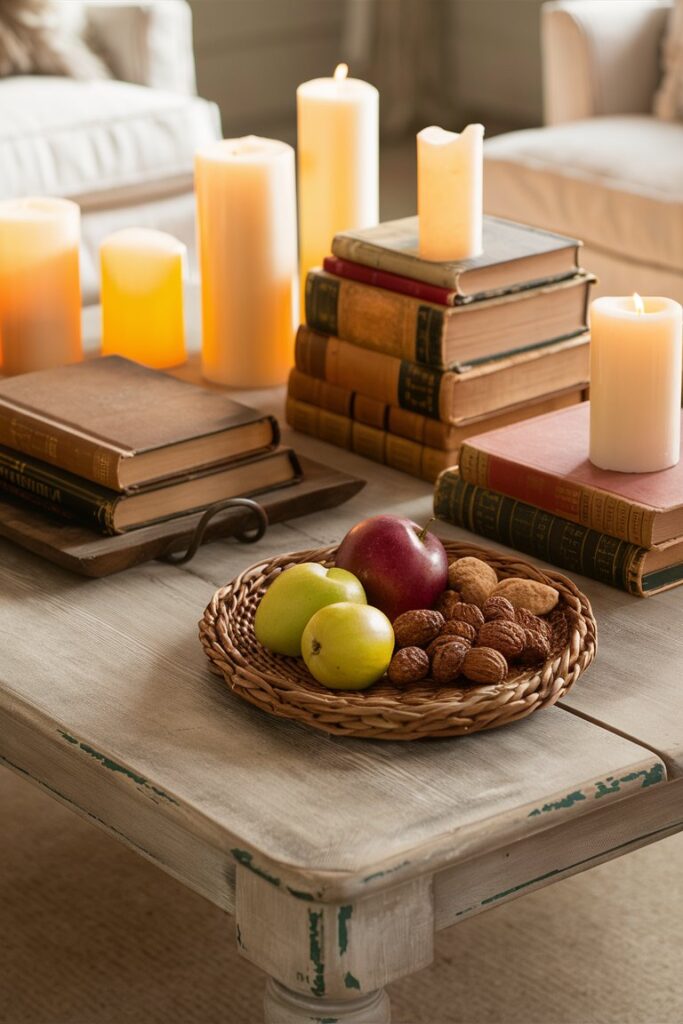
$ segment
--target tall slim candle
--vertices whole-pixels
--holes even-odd
[[[157,369],[175,366],[185,362],[183,302],[183,262],[186,251],[185,245],[171,235],[161,231],[143,228],[130,228],[117,231],[105,238],[100,247],[102,326],[102,355],[117,354]]]
[[[9,375],[49,368],[78,361],[82,358],[81,339],[81,303],[79,265],[80,211],[78,205],[68,200],[44,197],[27,197],[0,201],[0,343],[3,355],[3,372]]]
[[[680,304],[666,297],[601,297],[593,301],[590,310],[591,347],[591,373],[590,460],[599,468],[630,473],[654,472],[676,464],[680,457],[680,429],[682,350],[682,312]]]
[[[213,143],[196,154],[195,167],[202,291],[202,369],[207,380],[235,387],[264,387],[283,383],[293,362],[294,327],[298,316],[295,168],[293,148],[281,142],[252,136]]]
[[[484,127],[479,124],[468,125],[460,135],[432,125],[417,134],[419,249],[421,258],[437,261],[457,261],[481,255],[482,249],[483,198],[483,145]]]
[[[300,267],[303,288],[306,275],[312,267],[321,265],[323,258],[329,254],[333,236],[340,231],[372,226],[379,220],[379,95],[377,89],[364,81],[347,77],[348,67],[343,64],[338,66],[333,77],[315,79],[302,84],[297,88]]]

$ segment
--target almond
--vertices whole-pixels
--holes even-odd
[[[508,666],[505,657],[499,652],[489,647],[475,647],[467,651],[463,664],[463,673],[471,681],[483,684],[498,684],[504,680],[508,670]]]
[[[557,604],[559,600],[559,592],[554,588],[534,580],[512,577],[499,582],[495,588],[494,595],[505,597],[516,609],[524,608],[536,615],[548,614]]]
[[[449,586],[459,592],[463,602],[479,605],[483,604],[497,585],[498,579],[495,570],[487,563],[475,557],[467,556],[456,561],[449,566],[448,573]]]

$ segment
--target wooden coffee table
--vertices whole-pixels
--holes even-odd
[[[80,579],[3,541],[0,545],[0,760],[234,916],[227,923],[242,955],[266,972],[266,1021],[280,1024],[389,1021],[385,984],[430,963],[435,931],[550,883],[683,829],[682,589],[643,602],[590,581],[580,582],[595,604],[600,646],[595,664],[562,704],[506,728],[465,738],[400,744],[335,739],[268,716],[239,701],[210,670],[197,640],[197,621],[215,589],[252,561],[282,552],[332,543],[364,515],[390,510],[424,522],[430,514],[430,486],[300,435],[290,438],[301,452],[369,479],[365,491],[341,508],[271,528],[255,548],[228,541],[208,545],[185,567],[153,563],[101,580]],[[250,395],[251,402],[282,414],[282,391]],[[440,525],[442,536],[457,539],[463,532]]]

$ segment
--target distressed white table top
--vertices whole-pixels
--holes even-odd
[[[328,893],[339,883],[358,891],[415,873],[431,871],[627,797],[648,793],[652,784],[667,785],[661,756],[561,708],[549,709],[511,727],[467,738],[402,745],[333,739],[269,717],[239,701],[211,672],[198,643],[196,623],[214,590],[246,565],[267,555],[332,542],[364,515],[389,510],[423,520],[429,516],[432,492],[426,484],[298,435],[295,443],[302,452],[366,476],[369,486],[348,505],[273,528],[256,547],[223,541],[203,548],[191,564],[182,568],[153,563],[100,581],[77,578],[3,542],[0,546],[0,631],[3,653],[0,669],[0,709],[7,722],[23,722],[39,749],[43,743],[46,781],[55,757],[64,761],[72,775],[89,768],[82,806],[106,825],[113,786],[149,812],[149,830],[167,816],[220,849],[303,892]],[[578,685],[576,702],[589,709],[597,703],[611,726],[601,688],[613,678],[620,655],[629,669],[633,704],[653,655],[644,641],[638,658],[624,640],[644,605],[595,586],[592,590],[601,631],[601,647],[596,664]],[[679,594],[659,602],[673,631]],[[277,407],[281,395],[253,395],[251,402]],[[663,710],[660,737],[668,736],[670,728]],[[612,640],[612,620],[620,632]]]

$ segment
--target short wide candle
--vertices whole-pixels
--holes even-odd
[[[422,259],[437,261],[459,261],[478,256],[482,251],[483,200],[483,145],[484,127],[479,124],[468,125],[460,135],[435,126],[426,128],[417,134],[419,250]]]
[[[43,197],[28,197],[0,201],[0,342],[3,372],[9,375],[50,368],[79,361],[82,357],[81,340],[81,300],[79,267],[80,211],[76,203],[63,199]]]
[[[590,461],[599,468],[629,473],[643,473],[661,470],[676,464],[680,457],[681,385],[682,362],[682,311],[679,303],[666,297],[600,297],[593,301],[590,310],[591,348],[591,372]]]
[[[341,63],[332,77],[315,79],[301,84],[297,90],[297,137],[299,184],[300,263],[303,288],[306,275],[312,267],[319,266],[329,253],[333,236],[338,232],[373,226],[379,222],[379,95],[375,87],[361,80],[347,77],[348,67]]]
[[[100,248],[102,324],[102,355],[116,354],[156,369],[179,365],[186,360],[184,333],[183,302],[183,262],[187,248],[173,236],[157,230],[142,228],[130,228],[115,232],[103,241]]]
[[[219,141],[197,152],[195,165],[202,299],[202,373],[207,380],[233,387],[266,387],[284,383],[293,362],[295,321],[298,317],[296,203],[294,150],[283,142],[255,137]]]

